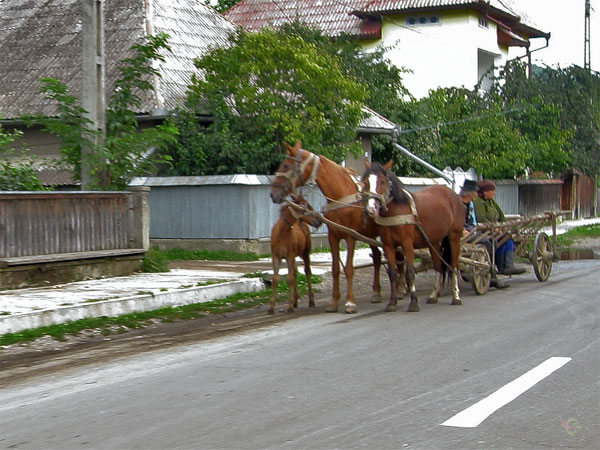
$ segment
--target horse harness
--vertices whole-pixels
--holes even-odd
[[[408,190],[402,188],[402,191],[408,200],[409,205],[411,212],[410,214],[401,214],[390,216],[381,216],[378,214],[374,216],[374,220],[377,225],[384,226],[416,225],[420,228],[420,224],[418,220],[418,215],[415,203],[414,198]],[[388,191],[385,195],[378,195],[371,194],[372,197],[376,197],[380,202],[383,208],[387,210],[387,205],[392,201],[392,197],[389,192],[389,186]]]
[[[451,272],[457,272],[442,256],[430,240],[418,219],[418,215],[414,198],[408,190],[402,188],[402,191],[407,198],[411,212],[410,214],[402,214],[384,217],[379,215],[374,216],[375,223],[381,226],[390,226],[415,225],[418,230],[428,245],[431,250],[435,252],[446,266]],[[369,194],[377,198],[382,202],[382,205],[387,205],[393,200],[388,190],[388,191],[384,196],[377,194],[378,195]]]
[[[300,180],[299,186],[316,184],[316,179],[320,164],[320,159],[318,155],[303,149],[298,149],[297,155],[294,158],[294,164],[292,168],[285,172],[276,172],[275,176],[285,178],[289,184],[291,193],[295,193],[296,185],[296,181]],[[326,197],[327,203],[322,210],[325,213],[350,206],[363,200],[363,196],[360,191],[360,186],[356,180],[351,176],[352,180],[359,190],[359,192],[354,193],[339,199],[333,199]],[[301,176],[304,170],[311,162],[315,162],[308,178],[303,183]],[[307,153],[306,159],[302,161],[302,153]]]
[[[292,193],[295,193],[296,181],[300,180],[299,185],[309,184],[310,185],[314,185],[318,170],[319,169],[320,159],[317,155],[302,149],[298,149],[297,155],[294,159],[294,164],[292,168],[285,172],[276,172],[274,176],[285,178],[289,184],[290,189]],[[310,162],[313,162],[313,168],[308,178],[304,183],[301,178],[302,173],[306,167]],[[305,151],[308,155],[307,158],[302,162],[302,155]]]

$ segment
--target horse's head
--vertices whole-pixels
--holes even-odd
[[[308,182],[314,182],[319,164],[319,157],[311,152],[301,149],[301,143],[297,142],[293,147],[284,142],[286,149],[286,157],[277,170],[271,188],[271,198],[274,203],[281,203],[288,194],[295,193],[296,188],[303,185]]]
[[[406,197],[402,194],[402,184],[395,175],[391,171],[393,161],[391,160],[384,165],[376,162],[372,163],[365,161],[366,170],[362,177],[362,183],[364,191],[369,199],[366,208],[368,214],[382,213],[387,210],[387,204],[393,201],[401,204]]]

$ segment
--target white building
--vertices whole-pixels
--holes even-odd
[[[482,79],[482,89],[489,87],[489,76],[506,62],[510,47],[522,47],[525,57],[531,49],[546,46],[551,34],[539,30],[514,7],[512,0],[345,0],[277,0],[243,0],[224,14],[227,18],[246,29],[253,30],[297,20],[320,29],[327,35],[350,34],[360,40],[367,50],[383,45],[392,64],[411,70],[404,77],[405,86],[416,97],[426,96],[429,90],[439,87],[463,87],[471,89]],[[531,39],[542,38],[540,43],[531,44]]]

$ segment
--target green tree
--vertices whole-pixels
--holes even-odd
[[[18,130],[10,131],[5,130],[0,123],[0,191],[35,191],[48,190],[39,179],[30,159],[24,158],[17,158],[14,149],[10,146],[22,136],[22,132]]]
[[[563,148],[567,155],[566,167],[578,170],[591,176],[600,175],[600,74],[574,65],[564,69],[557,69],[536,67],[530,79],[526,77],[523,65],[513,63],[505,69],[506,84],[496,87],[504,101],[543,105],[542,112],[558,118],[550,123],[557,125],[551,129],[537,130],[537,135],[562,129],[570,134]],[[545,156],[550,156],[548,149]],[[540,163],[544,155],[540,155]],[[515,126],[521,126],[516,121]]]
[[[267,29],[252,33],[239,30],[230,35],[228,46],[211,49],[195,62],[201,74],[193,78],[190,88],[188,106],[194,113],[210,114],[215,120],[199,137],[197,146],[201,154],[195,159],[205,163],[192,169],[187,163],[195,158],[187,158],[185,164],[179,164],[182,159],[181,149],[171,148],[168,154],[174,161],[175,170],[181,175],[247,173],[269,174],[273,172],[280,162],[283,153],[282,142],[300,140],[306,148],[337,161],[343,160],[347,150],[358,151],[358,145],[355,141],[355,130],[362,116],[361,108],[366,95],[365,85],[345,75],[339,58],[298,36],[279,31]]]
[[[399,115],[404,115],[410,101],[415,100],[403,84],[402,77],[408,70],[394,65],[385,57],[386,48],[381,46],[368,51],[364,50],[361,44],[353,36],[343,35],[334,38],[324,35],[320,30],[312,28],[297,21],[281,25],[278,31],[294,36],[298,36],[308,43],[316,46],[326,51],[340,61],[341,69],[346,76],[357,80],[364,84],[367,93],[364,101],[365,105],[393,121]]]
[[[492,178],[510,178],[534,171],[557,175],[570,164],[570,155],[567,150],[572,133],[571,129],[562,125],[563,108],[542,95],[539,79],[527,79],[523,65],[509,65],[490,92],[482,94],[479,89],[447,88],[431,91],[428,97],[411,102],[408,112],[401,123],[403,129],[399,139],[400,143],[439,168],[450,167],[474,168],[481,176]],[[424,169],[400,155],[395,155],[398,169],[404,173],[424,173]]]
[[[118,68],[120,75],[115,84],[115,90],[109,99],[106,115],[106,131],[103,144],[99,146],[93,144],[94,131],[87,129],[89,121],[84,117],[85,110],[81,107],[77,98],[69,93],[67,88],[63,83],[51,78],[43,78],[41,92],[57,103],[59,117],[53,118],[38,116],[25,118],[30,124],[37,123],[41,124],[45,130],[61,138],[61,163],[74,169],[74,181],[80,181],[81,165],[86,164],[93,169],[91,173],[95,181],[86,189],[119,190],[125,189],[132,177],[149,173],[160,158],[150,153],[175,141],[176,129],[169,121],[152,128],[140,129],[133,110],[141,105],[143,95],[155,89],[149,79],[160,74],[152,63],[156,61],[165,61],[162,52],[171,50],[167,43],[168,35],[162,33],[155,36],[149,36],[143,43],[132,45],[132,56],[121,61]],[[87,146],[93,149],[87,161],[81,161],[81,148]]]
[[[364,103],[368,107],[395,123],[407,122],[409,117],[414,117],[414,112],[410,107],[414,99],[403,83],[403,75],[409,71],[405,68],[399,67],[391,63],[385,55],[387,49],[382,46],[366,51],[362,46],[353,36],[343,35],[334,38],[324,35],[321,31],[296,21],[280,26],[281,32],[299,36],[304,40],[321,48],[340,60],[342,70],[346,76],[361,81],[365,87],[367,93]],[[395,153],[389,136],[372,136],[373,159],[379,161],[387,161]]]
[[[398,141],[435,166],[441,168],[448,166],[452,167],[473,168],[483,176],[493,178],[511,177],[524,171],[527,158],[524,139],[513,127],[502,109],[502,105],[480,96],[477,92],[459,88],[445,88],[431,91],[428,97],[415,102],[413,106],[416,112],[414,116],[415,121],[404,126],[404,131]],[[405,169],[411,172],[423,173],[423,169],[404,163]]]

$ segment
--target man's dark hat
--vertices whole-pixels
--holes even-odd
[[[469,192],[476,191],[477,189],[477,181],[468,179],[465,179],[462,189],[463,192]]]

